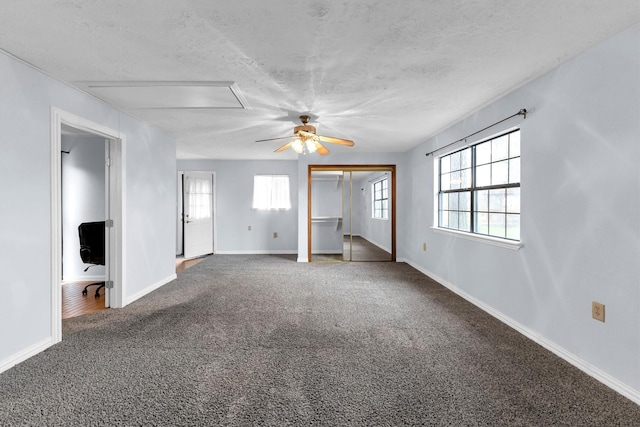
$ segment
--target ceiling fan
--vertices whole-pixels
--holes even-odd
[[[294,127],[293,135],[289,136],[259,140],[255,142],[262,142],[282,139],[295,138],[278,148],[273,152],[282,152],[290,147],[299,154],[304,154],[316,152],[321,155],[325,155],[329,154],[329,150],[322,145],[319,141],[348,146],[355,146],[354,141],[333,137],[317,135],[315,126],[309,125],[310,116],[301,114],[300,119],[303,125]]]

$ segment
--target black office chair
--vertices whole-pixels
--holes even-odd
[[[85,273],[90,268],[97,265],[105,265],[105,221],[100,221],[96,222],[81,223],[78,227],[80,243],[80,255],[83,262],[91,265],[84,269]],[[98,286],[95,293],[96,298],[100,298],[100,289],[105,286],[105,281],[88,284],[82,292],[83,296],[88,294],[87,288],[94,285]]]

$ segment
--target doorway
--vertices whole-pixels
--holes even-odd
[[[108,168],[104,165],[109,153],[108,141],[103,137],[63,124],[61,130],[61,148],[62,250],[62,319],[74,317],[105,309],[109,306],[104,287],[106,278],[105,251],[105,229],[104,224],[107,217],[106,200],[106,185],[108,177]]]
[[[395,165],[309,165],[308,178],[308,261],[396,261],[395,224]]]
[[[117,131],[56,108],[52,108],[51,155],[51,237],[51,304],[52,334],[54,343],[62,340],[62,290],[63,264],[62,163],[63,147],[63,133],[73,132],[101,140],[104,154],[104,188],[101,192],[103,196],[103,209],[104,223],[104,265],[103,274],[105,285],[104,291],[106,307],[123,307],[123,233],[124,227],[123,204],[125,187],[124,182],[124,152],[125,136]]]
[[[178,182],[179,189],[178,194],[178,234],[177,255],[181,255],[185,259],[191,259],[206,256],[215,252],[215,172],[211,171],[203,172],[196,171],[180,172]]]

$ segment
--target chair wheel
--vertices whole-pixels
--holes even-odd
[[[99,292],[98,294],[97,292],[95,295],[95,298],[99,298],[100,296]]]
[[[82,292],[83,295],[87,295],[87,293],[88,293],[86,289],[85,288]]]

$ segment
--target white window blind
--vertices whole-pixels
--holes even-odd
[[[254,186],[252,208],[258,210],[287,210],[291,209],[289,175],[254,175]]]

